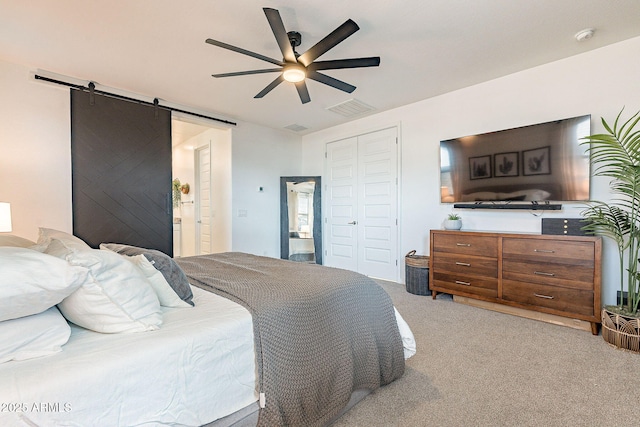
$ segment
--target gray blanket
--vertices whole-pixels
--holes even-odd
[[[391,300],[380,286],[365,276],[349,271],[240,253],[226,253],[176,259],[193,285],[226,297],[243,305],[251,312],[253,318],[259,391],[265,395],[266,405],[260,412],[258,426],[321,426],[330,421],[348,402],[352,391],[365,388],[373,390],[402,376],[404,372],[403,348]]]

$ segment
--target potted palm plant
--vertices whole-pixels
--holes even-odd
[[[608,342],[619,347],[640,352],[640,315],[638,311],[640,300],[640,274],[638,269],[640,253],[640,130],[635,129],[640,120],[640,111],[624,122],[621,121],[622,110],[611,127],[603,117],[602,123],[607,133],[595,134],[585,138],[583,144],[587,145],[593,167],[593,176],[609,177],[612,197],[608,202],[592,201],[582,213],[588,224],[583,228],[590,233],[612,239],[616,243],[618,250],[621,283],[618,304],[614,306],[605,306],[602,311],[602,328],[603,338]]]

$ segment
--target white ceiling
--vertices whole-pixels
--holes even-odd
[[[351,120],[326,109],[350,99],[357,99],[379,112],[519,71],[640,35],[640,0],[401,0],[293,0],[285,1],[263,0],[122,0],[96,1],[74,0],[0,0],[0,59],[28,65],[35,72],[49,72],[97,83],[98,88],[114,88],[152,98],[159,98],[161,103],[187,107],[233,121],[248,121],[276,128],[298,125],[309,129],[299,134],[315,131]],[[280,60],[281,54],[263,12],[262,7],[278,8],[287,31],[300,31],[303,39],[297,50],[301,54],[349,18],[360,26],[360,30],[324,55],[319,60],[381,56],[380,67],[326,71],[329,75],[358,87],[351,95],[313,81],[307,83],[312,102],[302,105],[293,84],[283,83],[260,100],[252,98],[278,75],[273,73],[215,79],[210,74],[274,67],[269,63],[207,44],[204,40],[212,38]],[[595,36],[584,42],[577,42],[573,35],[589,26],[596,29]]]

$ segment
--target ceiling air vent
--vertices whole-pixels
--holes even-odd
[[[295,132],[300,132],[308,129],[307,127],[300,125],[296,124],[292,124],[287,126],[284,128]]]
[[[366,113],[374,110],[374,108],[358,100],[354,99],[351,99],[335,105],[326,109],[328,110],[346,117],[351,117]]]

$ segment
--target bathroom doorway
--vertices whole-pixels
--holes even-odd
[[[231,129],[215,125],[205,119],[198,119],[187,116],[182,116],[174,113],[172,117],[172,141],[173,207],[174,256],[182,257],[231,251]]]

